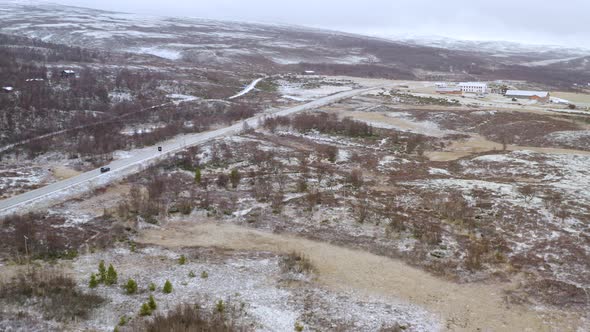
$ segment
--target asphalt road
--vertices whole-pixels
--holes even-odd
[[[178,136],[151,147],[130,151],[128,158],[116,160],[105,166],[111,168],[111,172],[101,173],[99,168],[59,182],[0,201],[0,214],[24,212],[48,199],[57,204],[60,199],[65,200],[69,189],[82,190],[91,190],[97,183],[104,184],[141,170],[143,166],[147,166],[152,162],[159,160],[192,146],[198,145],[216,138],[238,134],[243,130],[245,122],[251,128],[258,127],[260,118],[267,116],[284,116],[303,111],[317,108],[373,90],[384,87],[382,86],[352,90],[321,98],[305,104],[276,112],[271,115],[267,114],[259,115],[240,122],[231,126],[207,132]],[[162,152],[158,151],[157,146],[162,146]]]

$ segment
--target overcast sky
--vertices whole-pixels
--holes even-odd
[[[564,0],[558,1],[536,0],[490,0],[486,1],[444,0],[302,0],[292,1],[270,0],[52,0],[58,3],[151,15],[183,16],[303,25],[367,34],[388,35],[388,34],[437,35],[460,39],[483,40],[500,40],[515,41],[536,44],[547,44],[590,47],[590,0]]]

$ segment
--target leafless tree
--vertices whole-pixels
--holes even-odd
[[[363,173],[361,169],[357,168],[356,168],[352,170],[348,176],[348,181],[353,187],[358,189],[362,186],[364,182],[363,177]]]
[[[525,200],[526,203],[530,203],[530,202],[534,197],[536,195],[536,191],[535,187],[529,184],[525,184],[527,185],[521,186],[518,190],[521,195],[522,195]]]
[[[274,192],[271,196],[271,207],[275,213],[279,213],[282,211],[283,207],[284,195],[283,191],[279,190]]]

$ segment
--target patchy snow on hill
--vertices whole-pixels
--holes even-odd
[[[309,101],[323,97],[341,92],[353,90],[352,86],[342,85],[333,85],[320,83],[317,85],[311,86],[307,86],[303,83],[297,82],[297,83],[280,80],[279,82],[279,93],[286,98],[301,101]]]
[[[148,54],[152,55],[171,60],[179,60],[182,56],[182,52],[177,50],[170,49],[158,47],[142,47],[137,49],[129,49],[129,51],[135,53]]]
[[[562,131],[554,132],[545,136],[544,140],[551,142],[557,143],[564,146],[579,149],[590,149],[590,133],[589,129],[584,131]]]
[[[172,99],[174,104],[177,105],[182,104],[180,103],[194,101],[199,99],[199,97],[189,95],[179,94],[169,94],[165,97]]]

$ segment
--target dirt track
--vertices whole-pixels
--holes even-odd
[[[502,151],[502,144],[491,141],[486,139],[480,135],[475,134],[471,134],[471,138],[464,140],[455,141],[442,151],[429,151],[424,154],[432,161],[450,161],[459,159],[473,154],[491,151]],[[506,145],[506,151],[531,151],[539,153],[552,154],[571,154],[590,155],[589,151],[559,148],[540,147],[511,145]]]
[[[519,306],[508,305],[504,299],[503,290],[511,288],[509,284],[457,284],[434,277],[399,261],[361,251],[354,250],[292,236],[267,233],[232,225],[223,225],[206,222],[197,224],[193,222],[174,224],[161,229],[144,230],[137,242],[160,245],[167,247],[181,247],[194,246],[217,247],[239,250],[258,250],[285,253],[295,250],[303,253],[310,258],[319,271],[318,282],[334,290],[353,290],[360,294],[368,296],[390,297],[404,300],[419,305],[439,315],[443,330],[454,331],[576,331],[580,321],[578,315],[552,311],[537,311]]]

